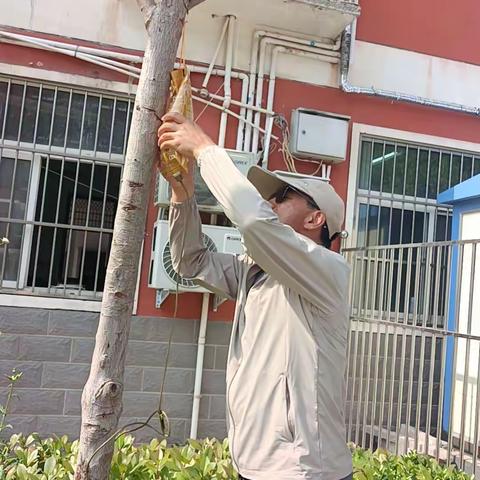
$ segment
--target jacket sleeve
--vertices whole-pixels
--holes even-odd
[[[224,209],[226,214],[241,232],[248,255],[265,271],[280,282],[298,293],[327,313],[337,307],[340,300],[346,303],[349,277],[349,266],[342,256],[328,250],[294,231],[291,227],[281,223],[268,202],[264,200],[253,185],[240,173],[224,150],[214,145],[200,151],[197,159],[203,179]]]
[[[194,279],[196,283],[206,288],[217,295],[234,299],[237,294],[241,264],[241,260],[233,254],[215,253],[208,251],[203,242],[201,226],[201,221],[195,200],[193,198],[181,203],[172,203],[170,207],[169,224],[170,247],[174,269],[182,277]]]

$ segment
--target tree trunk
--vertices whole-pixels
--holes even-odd
[[[170,80],[169,74],[173,67],[188,3],[183,0],[137,0],[145,20],[148,39],[136,97],[125,162],[103,295],[103,299],[90,373],[82,394],[82,420],[78,460],[75,475],[75,480],[104,480],[108,479],[113,450],[113,441],[105,446],[92,458],[92,454],[117,428],[123,405],[122,401],[125,360],[142,242],[144,233],[149,192],[154,163],[158,156],[157,133],[167,100]]]

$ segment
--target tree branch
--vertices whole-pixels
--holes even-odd
[[[206,0],[190,0],[188,3],[189,9],[191,9],[201,3],[205,1]]]
[[[152,11],[155,9],[156,5],[155,0],[136,0],[139,8],[144,18],[145,25],[147,25],[151,17]]]

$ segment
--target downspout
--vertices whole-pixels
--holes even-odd
[[[351,26],[349,24],[344,31],[342,40],[340,70],[340,87],[344,92],[349,93],[361,94],[386,98],[393,100],[411,103],[431,107],[440,108],[452,111],[480,116],[480,107],[475,107],[449,102],[441,101],[413,95],[369,87],[363,87],[355,86],[348,82],[348,78],[352,40]]]

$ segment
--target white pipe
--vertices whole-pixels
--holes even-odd
[[[199,332],[196,364],[194,388],[190,438],[197,439],[199,414],[201,395],[201,389],[203,372],[204,354],[205,349],[206,333],[208,319],[209,293],[203,293]]]
[[[246,123],[251,127],[254,128],[258,128],[258,129],[261,133],[265,134],[265,130],[264,129],[260,127],[256,127],[252,122],[248,122],[243,117],[242,119],[239,115],[235,113],[230,110],[225,109],[222,105],[218,105],[202,98],[194,95],[191,95],[193,99],[199,102],[210,106],[220,110],[225,111],[230,115],[236,118],[241,122]],[[272,138],[278,140],[278,137],[272,135]]]
[[[339,54],[336,52],[327,52],[319,48],[314,48],[309,46],[297,45],[292,45],[292,43],[274,38],[267,37],[263,37],[260,43],[260,56],[258,66],[258,76],[255,103],[257,107],[261,106],[263,91],[263,86],[265,62],[266,50],[268,45],[279,45],[287,47],[291,51],[289,52],[297,55],[320,60],[330,63],[339,63]],[[255,129],[253,133],[252,145],[251,147],[252,151],[256,153],[258,150],[259,136],[259,130]],[[258,111],[255,115],[254,125],[259,127],[261,114]]]
[[[192,87],[192,91],[199,94],[199,95],[208,99],[212,99],[224,102],[225,97],[217,94],[214,94],[206,90],[195,87]],[[230,102],[233,105],[239,106],[245,109],[249,109],[260,112],[267,115],[275,115],[276,112],[262,108],[258,108],[254,106],[249,106],[248,104],[237,101],[232,99]]]
[[[225,20],[221,35],[212,59],[210,63],[203,82],[202,85],[203,88],[206,88],[216,61],[217,57],[225,36],[225,34],[229,25],[230,17],[227,16],[226,20]]]
[[[254,103],[255,84],[258,56],[258,50],[261,36],[287,42],[293,46],[304,45],[319,49],[337,51],[340,49],[341,43],[341,39],[338,39],[337,42],[330,44],[313,39],[305,39],[268,31],[259,30],[254,32],[252,43],[251,57],[250,60],[250,80],[248,94],[248,100],[247,102],[251,107]],[[252,129],[247,126],[245,130],[244,150],[249,151],[251,139]],[[252,119],[252,111],[248,109],[246,119],[251,122]]]
[[[41,39],[0,31],[0,36],[6,36],[14,38],[10,42],[23,43],[41,49],[48,50],[52,50],[65,55],[79,58],[83,60],[123,74],[127,76],[138,78],[141,70],[139,68],[104,58],[95,58],[95,55],[107,54],[114,58],[118,53],[118,58],[134,60],[139,62],[143,61],[142,57],[127,58],[134,56],[130,56],[116,52],[110,52],[92,48],[58,42],[48,41]],[[230,73],[230,78],[240,79],[242,82],[242,88],[241,105],[247,105],[248,85],[249,79],[248,75],[242,72],[236,72],[232,70]],[[240,117],[227,109],[227,113],[231,114],[240,120],[237,132],[237,149],[241,148],[239,139],[243,139],[244,115]],[[195,65],[188,65],[189,71],[199,73],[206,73],[209,71],[206,67]],[[225,76],[226,71],[218,69],[212,69],[209,75]],[[82,50],[87,50],[93,53],[77,53]],[[64,45],[68,47],[64,49],[54,45]],[[176,63],[174,67],[179,68],[180,64]],[[242,106],[241,114],[246,111]]]
[[[121,60],[137,63],[142,63],[143,57],[124,53],[99,49],[98,48],[88,47],[72,44],[36,37],[29,36],[5,31],[0,31],[0,36],[3,36],[22,41],[29,42],[33,40],[38,42],[39,41],[45,44],[67,50],[69,50],[91,54],[98,56],[114,58]]]
[[[241,119],[244,119],[247,111],[246,108],[248,100],[248,94],[249,82],[247,76],[247,81],[242,82],[242,89],[241,93],[242,105],[240,111],[240,115]],[[240,151],[241,150],[245,151],[243,144],[244,134],[246,124],[241,120],[238,125],[237,132],[237,136],[236,149]]]
[[[225,99],[222,106],[226,109],[221,116],[219,130],[218,144],[220,147],[224,147],[225,141],[228,117],[226,110],[230,107],[231,97],[231,75],[233,59],[233,53],[234,27],[235,17],[229,14],[228,20],[226,58],[225,65],[224,92]]]
[[[327,56],[327,57],[321,54],[313,54],[313,53],[286,47],[281,45],[278,45],[273,48],[272,53],[271,65],[269,79],[269,84],[266,109],[269,111],[273,111],[275,85],[276,81],[276,70],[278,54],[282,53],[285,54],[297,55],[315,59],[320,59],[330,63],[339,63],[339,59]],[[273,123],[274,117],[267,117],[265,125],[265,138],[262,165],[267,168],[269,150],[272,134]]]

